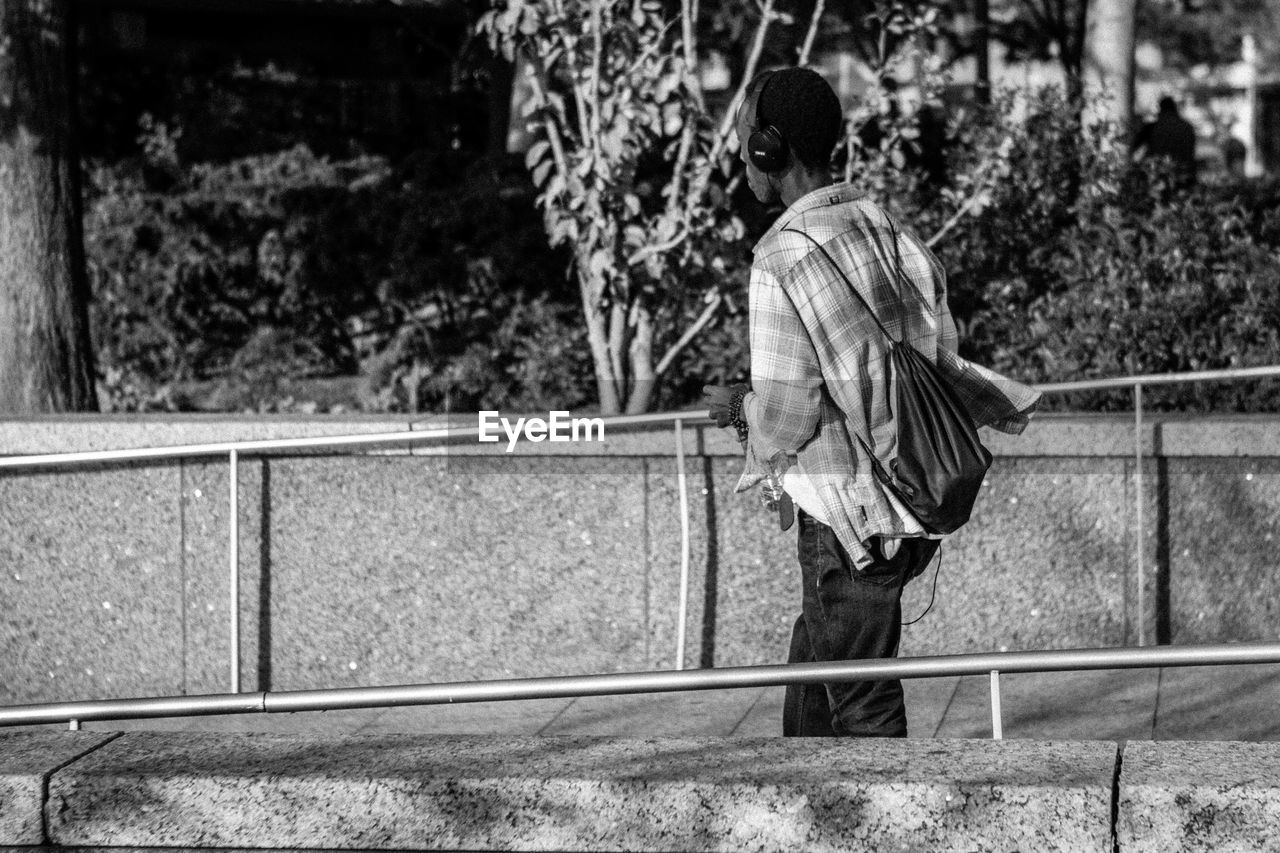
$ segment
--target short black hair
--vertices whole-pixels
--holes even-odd
[[[827,166],[841,134],[843,123],[843,113],[838,98],[830,85],[821,75],[809,68],[786,68],[764,72],[752,82],[751,90],[763,87],[757,103],[756,122],[759,127],[774,125],[799,161],[808,168],[819,168]]]

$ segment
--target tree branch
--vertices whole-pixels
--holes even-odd
[[[816,0],[815,6],[803,44],[800,50],[797,65],[807,66],[819,24],[825,8],[825,0]]]
[[[1069,34],[1071,41],[1071,46],[1069,51],[1064,52],[1064,65],[1069,73],[1079,74],[1083,64],[1084,43],[1088,16],[1088,3],[1084,0],[1078,0],[1072,28]]]
[[[974,191],[965,202],[931,238],[924,242],[927,247],[932,248],[947,233],[963,219],[978,201],[987,187],[993,170],[991,166],[987,166],[986,172]]]
[[[777,16],[774,10],[774,0],[766,0],[761,7],[762,17],[757,29],[742,79],[736,92],[715,135],[712,147],[695,179],[690,181],[690,187],[685,199],[684,221],[688,222],[694,206],[702,197],[710,180],[711,174],[723,153],[734,127],[737,110],[743,99],[748,85],[755,75],[763,50],[768,28]]]
[[[625,76],[630,76],[640,69],[644,62],[657,52],[662,47],[662,39],[670,29],[674,26],[675,22],[671,21],[664,25],[663,30],[655,40],[649,45],[645,49],[629,67]]]
[[[717,292],[695,321],[666,352],[660,360],[654,372],[655,377],[661,377],[670,366],[678,355],[702,330],[713,318],[717,310],[723,302],[723,295]]]
[[[687,79],[693,81],[693,87],[700,107],[702,104],[702,97],[696,74],[697,62],[696,37],[697,0],[681,0],[682,45]],[[682,201],[681,192],[687,166],[692,150],[696,127],[694,122],[686,115],[677,156],[671,179],[671,191],[667,199],[667,213],[673,214]]]
[[[682,45],[686,67],[689,73],[693,75],[697,63],[696,40],[695,32],[697,12],[697,0],[681,0]]]
[[[730,135],[733,130],[737,111],[744,98],[747,87],[755,75],[764,47],[768,29],[777,16],[774,10],[774,0],[764,0],[761,10],[761,20],[758,26],[742,79],[717,132],[709,158],[711,164],[715,163],[726,146]]]
[[[1066,33],[1068,12],[1066,0],[1055,0],[1053,5],[1054,19],[1055,24],[1065,39]],[[1066,46],[1064,43],[1063,47],[1065,50]]]
[[[661,243],[645,246],[639,249],[626,259],[628,266],[634,266],[644,261],[651,256],[664,252],[680,244],[689,234],[688,228],[684,227],[676,235]]]
[[[579,63],[578,53],[575,47],[576,37],[567,32],[568,28],[560,37],[564,45],[565,56],[568,60],[571,80],[570,85],[578,115],[579,130],[584,144],[589,144],[588,140],[590,136],[587,120],[587,107],[578,77]],[[552,9],[559,18],[566,19],[567,15],[563,3],[558,0],[552,0]]]
[[[554,122],[548,117],[544,117],[543,123],[555,160],[557,172],[562,175],[567,177],[568,163],[563,141],[558,124]],[[548,103],[546,88],[539,74],[546,75],[547,71],[534,51],[530,51],[528,58],[537,66],[534,74],[530,76],[530,84],[534,91],[536,99],[544,103]]]
[[[676,161],[674,165],[671,181],[671,191],[667,199],[667,212],[673,214],[682,201],[681,191],[684,175],[692,150],[696,129],[693,121],[686,116]],[[690,206],[686,203],[684,207],[687,215]]]
[[[603,40],[601,16],[601,0],[591,0],[591,20],[593,43],[591,90],[590,104],[591,108],[590,124],[592,132],[590,136],[590,144],[593,151],[598,153],[600,144],[600,77],[603,48]]]
[[[1040,6],[1033,0],[1022,0],[1022,6],[1028,11],[1036,26],[1056,40],[1057,36],[1052,20],[1052,16],[1048,9]]]

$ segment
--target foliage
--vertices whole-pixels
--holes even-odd
[[[179,30],[168,36],[151,33],[144,48],[102,49],[98,22],[86,22],[91,49],[80,52],[79,97],[82,152],[88,157],[116,162],[133,156],[138,118],[147,113],[184,129],[180,153],[189,162],[224,161],[284,150],[304,141],[313,152],[340,159],[371,152],[398,158],[417,148],[484,148],[487,121],[483,82],[467,63],[468,11],[459,5],[442,3],[429,10],[402,9],[387,16],[363,16],[344,29],[336,20],[301,20],[273,35],[253,36],[253,29],[262,27],[262,11],[224,7],[215,12],[160,5],[146,13],[154,28]],[[322,33],[338,31],[349,44],[380,45],[376,50],[331,50]],[[180,34],[199,32],[201,17],[224,31],[205,40]],[[431,20],[429,29],[412,20],[419,14]],[[176,38],[183,49],[170,49]]]
[[[950,274],[951,304],[960,322],[965,353],[1004,372],[1031,381],[1056,381],[1280,363],[1280,288],[1275,187],[1206,186],[1180,193],[1158,163],[1132,167],[1103,127],[1083,136],[1074,121],[1075,109],[1058,95],[1039,95],[1015,129],[1007,116],[968,138],[967,144],[986,148],[993,134],[1007,134],[1008,154],[984,211],[957,226],[936,248]],[[1152,388],[1147,398],[1155,408],[1249,410],[1277,408],[1280,394],[1264,385]],[[1046,402],[1055,407],[1124,408],[1132,404],[1128,392],[1056,398]]]
[[[155,122],[145,122],[142,162],[93,169],[86,219],[86,247],[97,296],[92,309],[105,408],[116,410],[188,409],[209,405],[257,410],[357,408],[403,410],[448,406],[457,363],[474,359],[477,341],[515,376],[513,383],[495,385],[481,397],[500,406],[538,387],[577,401],[572,369],[556,385],[529,358],[553,359],[555,347],[516,342],[519,319],[545,336],[564,324],[541,297],[561,299],[563,260],[547,249],[530,215],[531,194],[484,163],[467,166],[450,154],[413,156],[393,168],[379,157],[332,162],[303,147],[219,165],[180,163],[173,141],[179,133]],[[358,375],[362,381],[343,399],[320,404],[290,390],[299,379]]]
[[[420,399],[423,411],[459,411],[503,408],[516,411],[583,410],[593,402],[594,393],[589,352],[584,345],[585,332],[574,304],[566,300],[556,301],[544,295],[530,299],[518,294],[503,294],[495,312],[496,325],[485,337],[472,341],[424,382]]]
[[[681,2],[678,17],[668,18],[657,0],[496,0],[478,26],[494,49],[528,64],[533,94],[527,115],[540,137],[528,151],[527,165],[538,188],[551,244],[571,244],[602,407],[607,412],[644,410],[652,404],[664,374],[720,315],[744,262],[740,248],[745,226],[726,204],[741,176],[730,159],[734,113],[761,59],[773,23],[795,24],[795,17],[762,0],[736,94],[719,123],[712,121],[698,84],[697,3]],[[879,79],[906,62],[929,84],[925,94],[932,100],[941,89],[941,61],[927,49],[936,37],[937,10],[894,0],[881,0],[870,16]],[[918,113],[901,122],[893,120],[889,98],[852,120],[856,130],[878,115],[887,131],[873,148],[873,156],[893,159],[921,133]],[[825,6],[816,2],[797,53],[804,65]],[[861,153],[853,144],[845,154],[850,170]],[[742,21],[727,30],[730,39],[742,41]],[[873,167],[859,173],[876,177],[883,171]],[[723,32],[725,18],[712,14]]]
[[[93,306],[94,329],[111,407],[173,407],[164,383],[194,380],[229,371],[281,370],[295,372],[349,369],[353,355],[319,296],[304,278],[302,245],[311,226],[304,210],[343,190],[339,168],[300,148],[271,157],[182,170],[173,155],[171,132],[152,124],[144,146],[148,156],[142,169],[95,169],[86,219],[86,248],[97,297]],[[179,192],[157,192],[148,188],[148,179],[175,186]]]
[[[601,407],[605,412],[644,411],[651,405],[657,382],[688,339],[680,334],[687,321],[683,309],[690,291],[715,294],[729,262],[722,250],[742,235],[741,222],[723,207],[724,194],[707,194],[707,180],[717,148],[693,70],[696,59],[689,25],[677,42],[661,2],[654,0],[498,0],[477,27],[508,60],[520,55],[527,64],[533,93],[526,115],[540,136],[527,153],[526,164],[538,189],[550,244],[571,246]]]
[[[878,173],[860,178],[877,199],[892,206],[918,233],[930,239],[948,274],[950,305],[960,327],[962,354],[1026,381],[1045,382],[1280,363],[1280,184],[1269,182],[1202,186],[1190,193],[1179,193],[1154,163],[1135,170],[1102,126],[1083,136],[1077,123],[1078,107],[1056,90],[998,99],[991,109],[954,115],[947,140],[949,182],[939,194],[902,158],[902,169],[876,151],[862,151],[854,174],[874,163]],[[1274,382],[1147,388],[1145,404],[1156,410],[1274,411],[1280,408],[1280,390]],[[746,360],[746,317],[729,315],[705,334],[705,348],[692,347],[686,366],[695,375],[729,380],[742,378]],[[1047,397],[1049,409],[1126,409],[1133,404],[1128,391]],[[676,385],[676,407],[697,400],[692,382]]]
[[[1005,341],[992,355],[996,364],[1017,352],[1020,374],[1034,378],[1057,379],[1193,371],[1280,363],[1280,282],[1274,272],[1280,255],[1250,238],[1243,213],[1234,199],[1203,191],[1173,197],[1161,178],[1149,181],[1141,173],[1125,181],[1123,194],[1086,209],[1079,225],[1065,233],[1048,259],[1055,286],[1037,295],[1019,292],[1017,279],[1004,281],[1001,293],[987,292],[986,324]],[[1280,398],[1273,382],[1261,386],[1235,385],[1151,389],[1148,394],[1155,408],[1241,410],[1275,410]],[[1131,402],[1126,393],[1065,402],[1075,405],[1127,408]],[[1010,301],[1012,311],[995,308],[1001,298]]]
[[[1069,231],[1077,219],[1076,205],[1082,193],[1103,192],[1111,177],[1089,153],[1098,151],[1107,128],[1096,128],[1091,141],[1080,133],[1077,108],[1059,90],[1052,88],[1026,95],[1008,92],[998,93],[990,107],[972,106],[954,118],[948,151],[950,182],[941,190],[939,204],[918,201],[912,217],[920,234],[931,235],[933,248],[948,272],[952,308],[965,331],[966,319],[989,308],[982,295],[988,282],[1018,275],[1027,279],[1031,288],[1038,293],[1051,286],[1053,276],[1045,255],[1055,250],[1055,240],[1045,238]],[[982,331],[976,327],[961,337],[971,341]]]
[[[703,382],[744,379],[748,361],[745,301],[749,247],[768,221],[737,180],[727,122],[712,124],[683,42],[656,4],[627,0],[597,5],[577,0],[510,0],[487,20],[496,45],[542,57],[530,119],[542,135],[520,170],[436,147],[393,163],[371,157],[332,161],[301,147],[217,165],[187,163],[186,133],[144,118],[140,161],[95,168],[85,233],[98,297],[94,308],[104,405],[119,410],[209,406],[208,385],[240,389],[220,396],[217,407],[262,410],[418,410],[582,408],[601,400],[601,377],[613,385],[619,407],[695,405]],[[1277,362],[1280,186],[1263,183],[1202,187],[1191,195],[1178,195],[1155,173],[1131,171],[1105,126],[1080,134],[1080,105],[1056,93],[998,97],[989,109],[969,103],[944,113],[945,68],[930,56],[940,18],[886,2],[864,24],[879,33],[871,91],[855,108],[832,168],[893,209],[932,245],[946,267],[965,354],[1017,377],[1037,381]],[[1158,408],[1275,408],[1274,391],[1228,387],[1149,392]],[[359,378],[345,398],[328,401],[297,387],[298,379]],[[1122,407],[1127,395],[1091,395],[1051,405]],[[906,70],[921,94],[908,103],[887,82]],[[766,1],[756,35],[774,19]]]

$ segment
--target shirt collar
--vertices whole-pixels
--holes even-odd
[[[847,182],[841,182],[814,190],[793,202],[779,217],[753,248],[753,253],[758,251],[760,246],[786,227],[798,216],[810,210],[822,207],[845,203],[856,199],[864,195]]]

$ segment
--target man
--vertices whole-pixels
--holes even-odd
[[[762,482],[780,488],[784,530],[791,500],[798,506],[798,552],[803,584],[802,613],[795,623],[788,660],[794,662],[896,657],[899,642],[902,586],[926,567],[940,543],[873,474],[868,447],[882,463],[894,457],[896,426],[890,405],[894,379],[887,373],[889,342],[868,309],[896,336],[905,330],[908,341],[938,366],[978,423],[1017,433],[1025,427],[1039,394],[955,356],[956,331],[946,303],[945,273],[926,245],[847,184],[833,185],[829,158],[842,133],[843,115],[836,95],[820,75],[806,68],[760,74],[749,86],[735,124],[749,187],[762,203],[782,202],[787,208],[755,247],[749,295],[752,388],[707,386],[708,407],[720,425],[734,424],[746,447],[747,460],[738,491]],[[906,736],[906,717],[900,681],[791,686],[787,689],[783,725],[785,735]]]
[[[1133,149],[1145,158],[1164,158],[1168,161],[1175,186],[1183,190],[1194,185],[1197,179],[1196,136],[1194,127],[1180,115],[1176,102],[1169,95],[1160,98],[1156,120],[1143,124],[1135,136]]]

